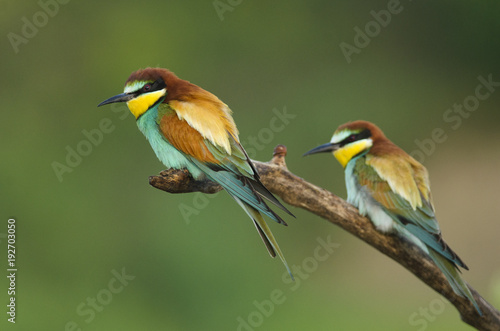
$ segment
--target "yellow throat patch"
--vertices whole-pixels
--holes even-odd
[[[156,91],[152,92],[140,95],[140,96],[127,102],[127,106],[136,119],[146,112],[146,111],[162,97],[165,95],[166,89]]]
[[[341,165],[345,168],[347,164],[353,157],[357,155],[361,152],[371,147],[372,145],[372,139],[364,139],[349,144],[333,152],[335,157]]]

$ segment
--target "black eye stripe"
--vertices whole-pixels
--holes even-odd
[[[367,129],[366,129],[362,131],[361,132],[352,134],[347,137],[343,140],[341,141],[340,145],[341,147],[346,145],[347,144],[364,139],[371,137],[371,132]]]
[[[167,87],[166,86],[166,85],[162,79],[161,78],[153,82],[149,82],[147,83],[140,89],[136,92],[134,92],[138,95],[142,94],[143,93],[147,93],[157,91]]]

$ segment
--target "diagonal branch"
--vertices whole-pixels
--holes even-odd
[[[329,191],[316,186],[289,172],[285,163],[286,147],[279,144],[275,149],[272,160],[267,163],[253,161],[261,177],[263,184],[273,193],[280,197],[288,204],[302,208],[323,218],[330,222],[339,226],[374,247],[400,264],[437,292],[441,294],[453,304],[459,312],[463,321],[479,330],[500,330],[500,313],[471,287],[469,287],[483,313],[482,318],[469,301],[455,294],[445,277],[428,256],[414,244],[393,235],[388,235],[378,232],[367,218],[360,215],[357,209]],[[219,185],[209,180],[195,181],[186,170],[167,169],[161,172],[159,176],[150,176],[149,181],[152,186],[170,193],[177,193],[200,192],[212,194],[222,189]]]

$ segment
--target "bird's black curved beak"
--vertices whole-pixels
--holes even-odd
[[[103,105],[114,103],[122,102],[126,102],[134,98],[134,96],[133,94],[123,93],[118,95],[117,95],[110,98],[100,103],[98,106],[99,107]]]
[[[331,143],[331,142],[319,146],[303,154],[303,156],[311,155],[312,154],[328,152],[332,152],[338,149],[339,149],[340,145],[335,143]]]

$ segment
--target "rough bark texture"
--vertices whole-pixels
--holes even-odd
[[[286,147],[279,144],[275,149],[272,160],[266,163],[253,161],[261,177],[263,184],[273,193],[290,205],[302,208],[323,218],[330,222],[339,226],[372,246],[397,262],[451,302],[459,312],[463,321],[479,330],[500,330],[500,313],[471,287],[469,287],[482,311],[484,316],[480,316],[470,302],[454,293],[444,276],[427,255],[411,242],[405,241],[393,235],[388,235],[378,232],[367,218],[360,215],[357,209],[329,191],[316,186],[289,172],[285,163]],[[150,176],[149,181],[152,186],[170,193],[202,192],[210,194],[218,192],[222,189],[219,185],[209,180],[195,181],[187,171],[169,169],[161,172],[159,176]]]

